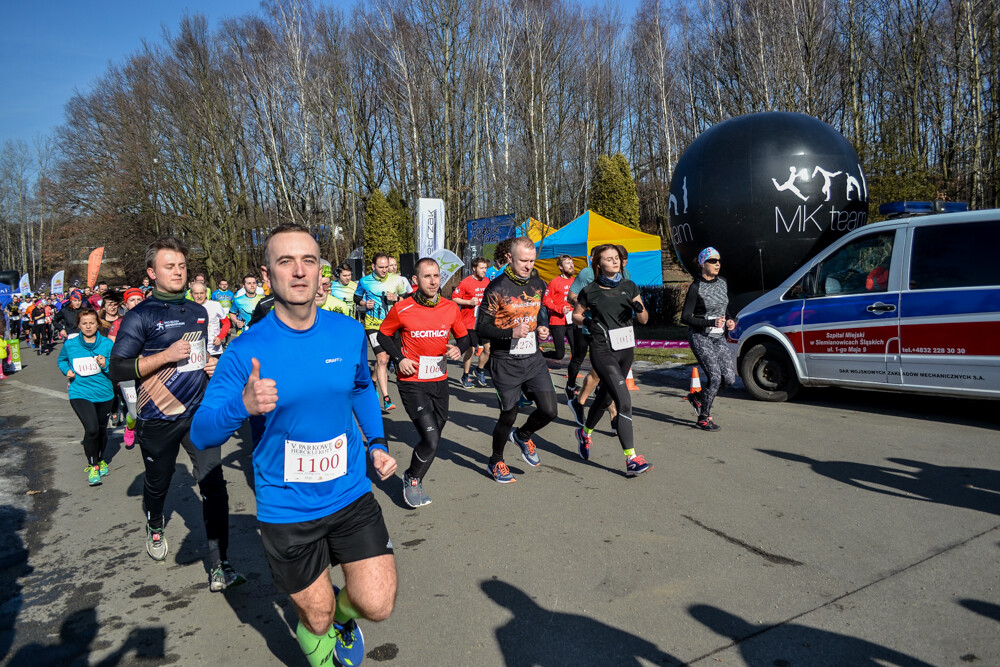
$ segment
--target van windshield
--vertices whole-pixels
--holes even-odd
[[[858,238],[842,247],[826,258],[820,266],[813,296],[829,296],[883,292],[887,292],[895,229]]]

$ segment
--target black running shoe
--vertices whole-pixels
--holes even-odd
[[[567,385],[564,390],[568,401],[571,401],[575,399],[579,392],[579,387],[575,385]]]
[[[696,392],[691,392],[686,396],[687,400],[692,406],[697,414],[701,415],[702,401],[702,391],[700,390]]]
[[[697,420],[696,427],[699,429],[707,431],[718,431],[722,428],[715,424],[711,417],[704,417]]]
[[[568,404],[571,409],[575,422],[582,427],[585,425],[585,409],[579,402],[574,399],[569,399]]]

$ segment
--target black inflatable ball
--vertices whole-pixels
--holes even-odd
[[[707,246],[714,246],[722,255],[722,275],[727,277],[734,304],[744,305],[756,296],[776,286],[804,262],[840,236],[868,222],[868,184],[855,149],[837,130],[817,119],[800,113],[769,112],[736,117],[714,126],[699,136],[682,155],[672,177],[669,202],[669,221],[672,239],[680,261],[693,276],[701,272],[696,255]]]

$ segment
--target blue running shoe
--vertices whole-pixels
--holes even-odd
[[[390,411],[396,408],[395,405],[388,395],[383,398],[383,402],[382,409],[385,411]]]
[[[365,656],[363,635],[355,620],[351,619],[347,623],[342,625],[335,623],[333,628],[336,639],[334,646],[334,655],[336,660],[346,667],[355,667],[361,664]]]
[[[523,393],[518,402],[518,408],[525,408],[533,406],[533,401],[529,400]]]
[[[471,375],[463,375],[461,380],[463,388],[473,388],[474,386]]]
[[[507,484],[516,482],[516,479],[511,473],[509,469],[503,461],[500,461],[495,464],[488,467],[492,476],[497,483]]]
[[[644,457],[640,455],[635,455],[628,459],[626,467],[626,473],[627,477],[633,477],[652,469],[654,467],[645,461]]]
[[[360,665],[364,657],[364,641],[362,633],[355,621],[351,619],[345,624],[334,623],[330,630],[329,634],[335,638],[334,650],[334,656],[339,665],[352,666]],[[335,601],[339,595],[340,590],[338,586],[332,585]]]
[[[529,465],[533,467],[540,465],[540,459],[537,455],[535,445],[531,439],[523,440],[518,436],[516,427],[510,433],[510,440],[516,444],[521,450],[523,460]]]
[[[482,388],[486,388],[490,386],[489,385],[485,375],[484,371],[480,370],[475,373],[475,381],[478,386]]]

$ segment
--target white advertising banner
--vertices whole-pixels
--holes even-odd
[[[62,294],[64,290],[64,270],[61,270],[54,274],[51,280],[51,288],[50,290],[52,294]]]
[[[420,198],[418,202],[417,241],[417,253],[419,258],[429,257],[435,250],[443,249],[445,238],[445,207],[442,199]]]
[[[445,249],[438,249],[428,255],[437,261],[440,267],[441,286],[443,287],[453,275],[462,269],[463,263],[460,257],[452,251]]]

